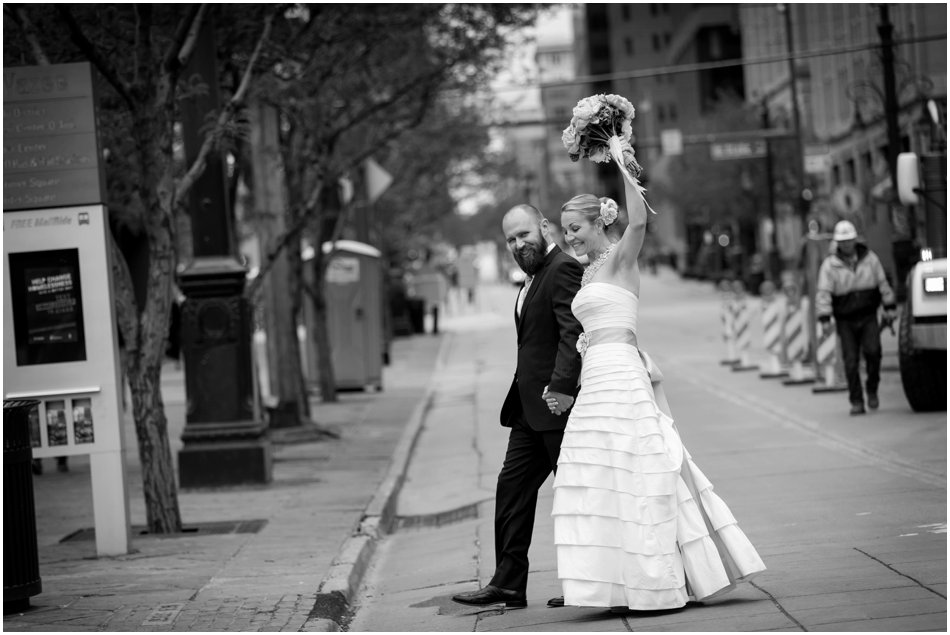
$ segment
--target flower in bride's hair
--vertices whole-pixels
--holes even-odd
[[[589,338],[586,332],[581,332],[578,337],[576,344],[576,351],[580,354],[582,358],[585,354],[588,347],[589,342]]]
[[[619,213],[617,203],[612,199],[605,197],[601,199],[600,214],[600,218],[604,221],[604,225],[608,226],[615,222]]]

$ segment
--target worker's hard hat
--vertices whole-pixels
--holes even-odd
[[[850,221],[843,220],[836,224],[834,229],[833,240],[837,242],[855,239],[857,238],[857,232],[855,227]]]

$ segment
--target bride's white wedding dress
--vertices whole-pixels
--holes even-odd
[[[570,414],[564,434],[554,486],[553,516],[558,568],[566,605],[656,610],[682,607],[690,600],[701,600],[733,588],[736,583],[766,569],[764,564],[723,501],[716,494],[683,445],[671,419],[657,404],[648,368],[654,365],[636,347],[638,299],[634,293],[610,283],[592,282],[579,289],[572,306],[590,341],[584,354],[580,392]]]

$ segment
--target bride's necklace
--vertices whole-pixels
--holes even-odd
[[[616,244],[611,243],[603,253],[592,262],[591,262],[582,275],[581,286],[587,285],[596,273],[603,265]]]

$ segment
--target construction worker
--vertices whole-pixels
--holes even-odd
[[[823,334],[828,327],[833,316],[840,341],[851,406],[850,415],[865,414],[865,404],[859,371],[860,355],[864,356],[867,374],[866,382],[867,406],[873,410],[879,407],[878,391],[882,353],[877,307],[884,305],[886,323],[896,318],[895,296],[879,259],[866,245],[859,241],[855,226],[850,221],[840,221],[835,225],[833,239],[836,244],[835,251],[824,259],[819,269],[815,302],[819,330]]]

